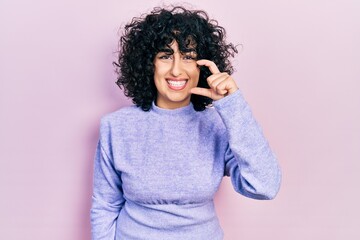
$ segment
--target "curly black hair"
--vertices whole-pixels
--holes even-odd
[[[133,18],[131,22],[124,27],[124,32],[119,41],[119,53],[118,60],[114,64],[118,75],[116,83],[122,90],[123,86],[125,96],[130,97],[135,105],[148,112],[157,96],[157,90],[154,81],[154,57],[167,46],[167,47],[175,40],[178,44],[181,52],[187,52],[189,48],[195,46],[195,51],[197,54],[197,59],[207,59],[213,61],[217,66],[221,72],[233,73],[233,68],[229,60],[230,56],[234,56],[237,51],[236,47],[232,44],[226,44],[225,39],[226,33],[224,28],[218,25],[217,21],[210,19],[205,11],[199,10],[188,10],[181,6],[176,6],[171,9],[161,8],[154,8],[150,14],[144,15],[138,18]],[[195,111],[201,111],[205,109],[207,105],[212,104],[212,99],[202,96],[193,94],[191,98]],[[210,88],[206,80],[212,74],[207,67],[200,67],[200,73],[198,87]]]

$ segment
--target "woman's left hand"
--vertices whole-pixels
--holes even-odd
[[[190,90],[191,93],[208,97],[214,100],[218,100],[226,96],[235,92],[238,88],[236,83],[232,77],[228,73],[224,72],[220,72],[218,68],[215,63],[209,60],[202,59],[197,61],[197,65],[208,67],[212,75],[207,78],[207,81],[211,89],[196,87]]]

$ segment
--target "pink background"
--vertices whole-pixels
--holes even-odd
[[[227,240],[242,239],[250,240],[271,239],[283,240],[312,239],[360,239],[359,223],[360,207],[360,123],[360,2],[356,0],[313,0],[291,1],[287,0],[221,1],[200,0],[193,3],[193,7],[204,9],[228,30],[228,40],[243,46],[234,61],[237,71],[234,75],[279,159],[283,173],[282,189],[274,201],[258,201],[244,198],[234,192],[228,178],[224,179],[216,199],[216,207]],[[114,84],[115,78],[111,62],[115,59],[119,27],[133,17],[149,10],[161,2],[136,0],[126,1],[63,0],[59,1],[37,0],[1,0],[0,5],[0,193],[0,239],[73,240],[90,239],[89,213],[92,183],[92,167],[100,116],[130,103]]]

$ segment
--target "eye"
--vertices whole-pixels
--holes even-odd
[[[190,52],[185,54],[181,57],[186,61],[193,61],[197,59],[197,56],[195,52]]]
[[[172,55],[170,54],[161,54],[159,57],[159,59],[168,60],[168,59],[172,59]]]
[[[194,60],[195,58],[193,56],[189,55],[185,55],[183,58],[186,60]]]

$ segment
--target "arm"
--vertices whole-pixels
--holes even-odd
[[[238,89],[236,92],[220,100],[214,102],[214,106],[220,115],[226,127],[229,141],[225,155],[225,175],[230,176],[234,189],[245,196],[256,199],[273,199],[279,190],[281,179],[281,172],[277,160],[264,136],[261,128],[253,117],[249,106],[244,99],[240,91]]]
[[[221,73],[214,62],[207,60],[199,60],[196,64],[207,66],[213,74],[207,78],[210,89],[200,88],[198,87],[191,89],[191,93],[205,96],[214,99],[214,105],[221,117],[226,127],[229,143],[226,150],[225,157],[225,175],[230,176],[235,190],[245,196],[257,199],[273,199],[279,190],[281,179],[281,173],[276,158],[271,150],[269,145],[262,132],[261,128],[254,118],[248,105],[244,99],[233,78],[228,73]]]
[[[100,140],[98,143],[95,156],[94,165],[94,176],[93,191],[91,213],[92,240],[98,240],[102,239],[107,240],[114,240],[115,238],[116,224],[117,218],[125,201],[122,190],[120,176],[116,170],[113,161],[110,156],[105,150]],[[102,135],[106,135],[103,130],[105,125],[101,123],[100,139]]]

